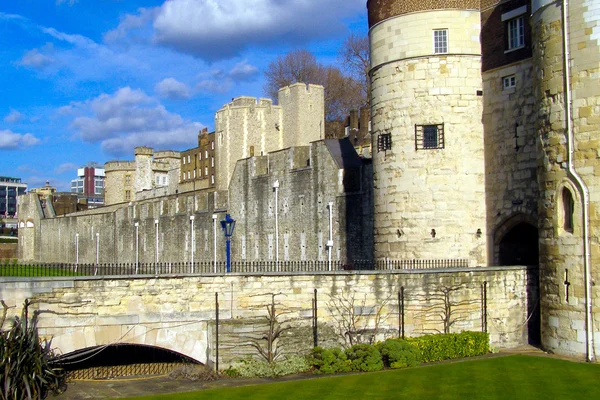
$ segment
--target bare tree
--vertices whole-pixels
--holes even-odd
[[[362,95],[367,105],[369,101],[370,78],[369,76],[370,64],[370,48],[368,36],[360,36],[353,33],[347,37],[343,45],[339,51],[339,57],[340,63],[347,72],[356,80],[361,83]]]
[[[271,62],[265,72],[266,82],[264,88],[265,94],[276,101],[279,89],[294,83],[318,84],[323,86],[325,90],[325,103],[326,137],[339,137],[343,132],[343,121],[352,109],[358,109],[367,104],[367,90],[365,84],[365,75],[356,74],[354,65],[360,63],[361,57],[365,57],[357,43],[362,43],[358,37],[351,36],[347,41],[346,47],[351,46],[357,52],[354,56],[350,54],[350,49],[345,53],[351,62],[340,59],[341,64],[348,66],[347,70],[348,74],[344,73],[338,66],[327,66],[318,62],[314,54],[306,50],[295,50]]]
[[[384,300],[375,306],[366,306],[366,293],[362,301],[358,300],[353,292],[350,296],[343,294],[336,296],[330,296],[330,300],[327,304],[330,313],[338,326],[340,333],[344,340],[346,347],[350,347],[356,344],[366,343],[373,344],[380,329],[380,325],[387,317],[382,315],[382,310],[389,301],[389,297]],[[369,326],[372,321],[372,327]]]
[[[428,305],[420,309],[425,313],[425,320],[431,317],[437,316],[441,322],[443,330],[434,329],[433,331],[439,333],[450,333],[451,329],[457,322],[465,320],[465,318],[461,311],[465,310],[472,304],[479,303],[480,299],[467,299],[457,300],[455,295],[459,290],[463,289],[463,285],[453,285],[449,286],[440,286],[432,293],[426,294],[418,294],[411,296],[412,299]]]
[[[310,84],[323,84],[322,73],[320,64],[318,64],[315,56],[307,50],[302,49],[293,51],[281,57],[270,63],[265,73],[266,82],[264,88],[265,93],[274,100],[277,100],[278,92],[280,88],[299,82]]]
[[[291,311],[280,311],[275,307],[282,305],[275,302],[275,298],[278,294],[271,293],[271,303],[266,306],[267,314],[265,317],[267,321],[267,331],[259,336],[255,337],[252,336],[248,338],[248,344],[257,350],[258,354],[266,361],[269,363],[276,361],[281,354],[281,348],[278,343],[281,335],[292,328],[289,320],[281,321],[282,315],[291,313]]]

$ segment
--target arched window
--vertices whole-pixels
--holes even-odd
[[[562,190],[562,200],[563,222],[563,229],[567,232],[573,233],[574,225],[574,217],[573,219],[574,211],[574,202],[572,194],[570,190],[566,186]]]

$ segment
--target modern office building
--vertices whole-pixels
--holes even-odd
[[[27,189],[27,184],[21,182],[21,178],[5,177],[0,176],[0,216],[6,218],[15,216],[17,212],[17,196],[25,193]]]
[[[100,165],[92,162],[83,167],[78,169],[78,178],[71,181],[71,193],[77,193],[88,200],[87,202],[90,209],[104,205],[105,172],[104,168]]]

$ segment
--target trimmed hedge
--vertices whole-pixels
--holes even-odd
[[[483,355],[489,352],[489,337],[488,333],[482,332],[468,332],[457,333],[428,335],[407,339],[409,342],[418,348],[421,354],[421,361],[426,363],[445,360]]]

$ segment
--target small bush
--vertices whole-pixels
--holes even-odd
[[[173,379],[185,378],[194,381],[214,381],[219,379],[219,375],[211,369],[203,365],[186,364],[188,365],[183,365],[174,369],[169,373],[169,377]]]
[[[420,364],[420,354],[419,349],[412,344],[405,340],[399,339],[387,339],[386,341],[378,343],[377,347],[381,354],[384,365],[386,367],[394,369],[417,366]]]
[[[448,334],[427,335],[408,339],[408,341],[419,349],[422,362],[431,362],[482,355],[489,353],[489,335],[484,332],[463,332],[458,334],[454,333]]]
[[[343,372],[348,372],[352,370],[352,366],[345,353],[339,348],[326,349],[321,347],[315,347],[312,351],[310,357],[310,362],[314,368],[313,372],[318,373],[327,374]]]
[[[310,365],[305,357],[297,356],[292,356],[269,364],[267,361],[250,358],[244,359],[236,363],[224,372],[230,376],[249,377],[272,377],[281,376],[305,372],[309,370]]]
[[[346,356],[351,363],[353,371],[364,371],[362,372],[378,371],[383,368],[382,356],[376,346],[367,344],[357,344],[346,350]]]

